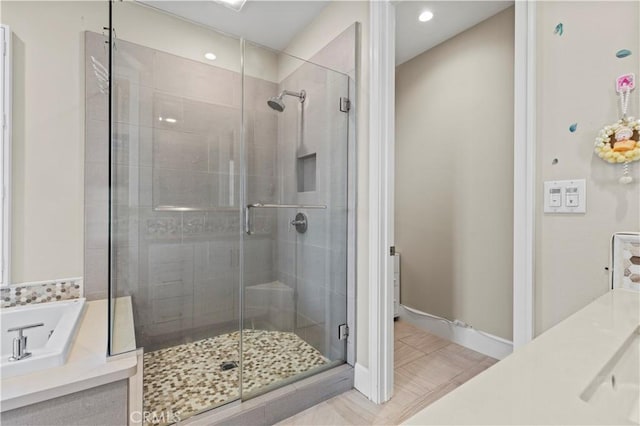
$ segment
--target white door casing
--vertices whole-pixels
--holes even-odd
[[[369,233],[368,261],[369,284],[369,367],[363,368],[356,363],[355,387],[376,403],[382,403],[391,398],[393,391],[393,265],[389,250],[394,243],[394,191],[395,49],[395,8],[391,0],[370,0],[369,105]],[[514,120],[514,195],[513,334],[514,348],[522,345],[533,339],[533,304],[535,171],[535,0],[515,1]]]

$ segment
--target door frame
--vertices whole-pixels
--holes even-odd
[[[390,399],[393,393],[393,265],[389,250],[394,244],[394,192],[395,48],[395,6],[391,0],[369,0],[369,23],[370,44],[369,59],[370,74],[369,87],[369,212],[369,243],[367,256],[369,291],[368,298],[369,316],[368,320],[369,353],[368,378],[359,378],[356,370],[356,388],[376,403],[382,403]],[[535,175],[535,22],[536,0],[515,1],[514,112],[514,169],[513,306],[513,343],[515,349],[532,340],[534,331],[534,302],[533,283],[534,275]]]
[[[0,196],[2,200],[0,210],[0,286],[6,286],[11,284],[11,209],[11,187],[12,183],[11,174],[11,139],[12,131],[12,62],[11,57],[12,42],[10,26],[0,25],[0,89],[1,93],[0,106],[0,124],[2,131],[0,153]]]
[[[369,0],[369,33],[370,37],[369,56],[370,77],[369,82],[369,189],[368,211],[369,215],[368,233],[369,237],[368,250],[368,265],[369,298],[368,302],[369,316],[369,338],[368,351],[369,355],[368,380],[363,381],[368,385],[361,389],[356,385],[362,382],[356,369],[355,386],[375,403],[382,403],[390,399],[393,393],[393,260],[389,252],[394,243],[394,178],[395,158],[394,154],[395,112],[395,6],[388,0]]]

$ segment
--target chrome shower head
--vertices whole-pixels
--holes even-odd
[[[272,97],[267,101],[268,106],[274,110],[278,112],[283,112],[286,106],[283,100],[285,95],[297,97],[299,99],[300,103],[304,103],[306,97],[306,93],[303,89],[299,92],[295,92],[286,90],[283,90],[278,96]]]
[[[285,105],[281,97],[279,96],[275,96],[277,97],[271,97],[267,102],[268,106],[274,110],[278,112],[280,112],[284,111],[285,107]]]

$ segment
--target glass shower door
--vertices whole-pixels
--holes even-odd
[[[113,2],[112,50],[105,49],[105,34],[87,34],[87,69],[101,78],[100,64],[109,62],[113,78],[108,91],[112,106],[110,124],[110,299],[110,354],[144,346],[144,411],[152,413],[179,413],[181,420],[239,398],[244,399],[346,361],[346,339],[339,335],[339,325],[346,324],[347,288],[347,170],[348,114],[344,111],[349,81],[347,75],[209,30],[133,2]],[[134,332],[120,325],[133,316]],[[212,63],[203,52],[216,51],[217,59]],[[180,40],[187,35],[189,43],[166,43],[167,39]],[[138,29],[139,22],[147,22],[144,33]],[[121,339],[124,332],[134,339]]]
[[[346,338],[339,333],[346,321],[347,257],[347,178],[348,116],[344,101],[348,95],[348,76],[321,66],[245,42],[244,54],[243,95],[244,130],[243,145],[244,231],[241,252],[243,308],[242,355],[242,395],[245,399],[343,362],[346,358]]]
[[[241,41],[134,2],[111,2],[113,21],[111,64],[113,75],[111,91],[112,115],[111,124],[111,296],[114,315],[112,319],[111,353],[121,352],[119,333],[125,331],[119,311],[134,316],[136,346],[144,348],[144,411],[158,416],[175,412],[182,419],[240,398],[240,252],[241,214],[239,165],[241,161],[242,106]],[[92,50],[89,55],[104,55],[104,35],[88,34]],[[203,53],[216,51],[216,61],[208,60]],[[123,301],[129,312],[119,308]]]

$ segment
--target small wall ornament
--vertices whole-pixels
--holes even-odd
[[[630,184],[634,179],[630,176],[629,169],[629,163],[640,160],[640,120],[627,116],[630,94],[635,88],[635,74],[627,74],[619,77],[616,81],[616,90],[620,98],[622,117],[616,122],[612,124],[604,126],[599,133],[595,140],[595,155],[610,163],[623,165],[623,174],[619,181],[622,184]]]

